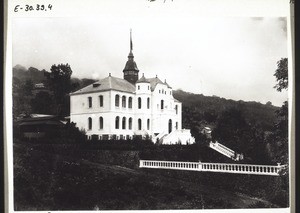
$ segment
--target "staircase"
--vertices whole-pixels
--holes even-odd
[[[163,139],[167,134],[163,132],[162,132],[157,135],[158,136],[153,137],[152,141],[155,143],[158,141],[158,144],[162,144],[163,140]]]
[[[241,159],[242,159],[242,155],[238,154],[234,151],[220,143],[219,144],[216,140],[216,142],[212,142],[212,140],[209,144],[209,147],[229,158],[230,158],[235,161],[237,161]]]

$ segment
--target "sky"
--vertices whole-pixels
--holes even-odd
[[[72,77],[101,79],[111,74],[116,77],[123,77],[123,71],[130,48],[130,30],[132,28],[133,52],[141,77],[143,73],[148,78],[157,76],[175,89],[181,89],[185,91],[208,96],[218,96],[228,99],[260,102],[264,104],[268,101],[277,106],[281,106],[288,96],[287,92],[278,92],[273,88],[276,83],[276,79],[273,75],[277,67],[277,61],[288,56],[286,18],[280,17],[219,16],[199,15],[200,4],[193,1],[183,4],[174,0],[163,3],[151,4],[147,1],[139,1],[135,4],[122,3],[117,7],[112,3],[94,5],[100,11],[89,16],[43,17],[22,17],[14,18],[12,22],[12,66],[19,64],[27,68],[31,66],[40,69],[50,70],[52,64],[69,63],[73,71]]]

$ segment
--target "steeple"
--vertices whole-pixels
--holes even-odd
[[[128,61],[127,61],[124,69],[123,70],[124,75],[124,79],[128,81],[133,84],[135,84],[138,79],[138,75],[139,71],[136,64],[134,60],[134,56],[132,52],[133,48],[132,36],[132,32],[130,28],[130,51],[128,57]]]

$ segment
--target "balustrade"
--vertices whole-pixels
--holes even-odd
[[[143,168],[157,168],[174,169],[204,171],[220,172],[231,173],[250,174],[273,175],[278,175],[279,171],[285,166],[276,165],[278,166],[255,165],[251,165],[245,164],[246,165],[236,164],[215,163],[189,162],[182,162],[162,161],[140,160],[140,167]]]

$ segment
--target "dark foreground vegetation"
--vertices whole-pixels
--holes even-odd
[[[200,156],[211,162],[216,156],[221,160],[222,156],[211,155],[213,152],[204,146],[197,145],[183,146],[158,146],[140,141],[135,145],[131,142],[122,141],[124,146],[115,150],[114,146],[109,147],[106,143],[100,144],[43,144],[20,141],[16,139],[14,143],[14,194],[15,210],[87,210],[100,209],[105,210],[144,209],[192,209],[253,208],[288,207],[288,186],[283,177],[223,174],[188,171],[181,171],[146,169],[138,169],[139,159],[152,159],[190,161],[198,161]]]

